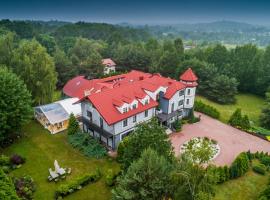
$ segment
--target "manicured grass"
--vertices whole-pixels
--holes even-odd
[[[264,105],[264,99],[260,97],[254,95],[248,94],[239,94],[237,95],[236,96],[237,101],[235,104],[229,105],[222,105],[209,100],[201,96],[196,96],[196,100],[200,100],[209,105],[211,105],[215,107],[221,114],[220,119],[221,121],[227,123],[231,115],[237,108],[241,108],[243,114],[247,114],[250,120],[254,122],[255,125],[259,125],[259,116]]]
[[[110,158],[98,159],[91,159],[84,156],[78,151],[72,148],[70,144],[67,141],[67,137],[66,133],[61,133],[54,135],[52,135],[41,127],[38,123],[33,121],[24,128],[25,137],[5,150],[4,153],[10,155],[14,153],[18,153],[26,158],[26,163],[19,169],[14,170],[11,174],[17,176],[28,175],[32,176],[37,185],[37,189],[33,198],[40,200],[46,200],[53,199],[55,190],[60,184],[84,174],[85,173],[94,171],[98,166],[104,175],[108,169],[119,170],[119,166],[116,162],[109,159]],[[110,190],[112,190],[105,185],[104,177],[96,183],[89,185],[65,198],[66,199],[78,200],[95,199],[110,199],[111,195]],[[53,164],[55,159],[58,160],[60,167],[72,167],[72,174],[66,178],[68,179],[56,183],[46,181],[49,174],[48,169],[50,168],[55,169]]]
[[[254,200],[258,199],[259,194],[264,188],[267,184],[269,177],[269,173],[266,175],[261,175],[257,174],[250,170],[246,175],[237,179],[233,180],[231,180],[220,185],[216,186],[216,194],[214,200],[227,200],[232,199],[250,200]]]

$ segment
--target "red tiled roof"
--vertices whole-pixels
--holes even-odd
[[[135,95],[135,91],[142,89],[138,81],[137,83],[129,84],[121,87],[115,88],[111,90],[107,90],[103,92],[90,95],[88,98],[90,101],[95,107],[99,112],[106,122],[110,125],[132,116],[138,113],[144,112],[146,110],[157,106],[158,104],[157,102],[151,99],[150,100],[148,104],[144,105],[140,102],[138,100],[138,107],[135,109],[129,110],[128,112],[124,113],[120,113],[116,107],[114,105],[118,106],[122,106],[125,101],[123,99],[122,101],[123,95],[121,94],[124,94],[133,100],[136,99]]]
[[[194,74],[191,68],[189,68],[180,76],[180,80],[194,82],[198,80],[197,76]]]
[[[92,102],[95,107],[102,116],[106,122],[110,125],[133,115],[144,111],[150,108],[155,107],[159,104],[151,98],[148,104],[144,105],[138,100],[138,107],[125,113],[120,113],[116,107],[121,107],[125,103],[129,104],[135,100],[142,99],[147,95],[146,91],[154,92],[161,87],[165,87],[166,91],[163,98],[171,99],[176,92],[190,86],[195,86],[196,82],[189,83],[181,82],[168,78],[163,77],[159,74],[151,74],[133,70],[131,72],[106,78],[100,79],[87,80],[82,76],[76,77],[68,82],[65,86],[63,90],[66,95],[74,97],[78,97],[82,101],[87,99]],[[194,75],[193,78],[198,78],[192,73]],[[190,74],[190,72],[186,72],[184,73]],[[87,94],[87,97],[84,96]]]
[[[107,59],[102,59],[102,64],[108,66],[116,66],[115,62],[110,58],[105,58]]]

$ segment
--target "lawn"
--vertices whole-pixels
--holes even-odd
[[[24,128],[25,137],[5,150],[4,153],[10,155],[16,153],[26,157],[26,163],[19,169],[14,170],[12,174],[16,176],[30,175],[35,180],[37,187],[34,198],[40,200],[49,200],[54,198],[54,191],[59,185],[88,172],[93,172],[98,166],[104,174],[108,169],[119,170],[119,165],[114,161],[107,158],[101,159],[91,159],[84,156],[79,152],[71,147],[67,141],[67,137],[66,133],[63,133],[52,135],[41,127],[38,123],[33,121]],[[65,198],[66,199],[80,200],[93,199],[103,200],[110,199],[110,189],[105,184],[104,177],[96,183],[89,185]],[[57,159],[61,167],[72,167],[72,174],[65,180],[56,183],[47,181],[48,174],[48,168],[54,168],[53,163],[55,159]]]
[[[228,121],[231,115],[237,108],[241,108],[243,113],[243,114],[247,114],[250,120],[254,122],[255,125],[259,125],[259,116],[264,105],[264,99],[260,97],[254,95],[248,94],[240,94],[236,95],[237,102],[235,104],[229,105],[222,105],[209,100],[201,96],[196,96],[196,100],[201,100],[205,103],[209,105],[211,105],[218,109],[218,110],[221,114],[220,120],[225,123]]]
[[[230,199],[235,200],[233,199],[250,200],[254,200],[258,199],[258,197],[259,193],[263,190],[266,185],[268,181],[269,175],[260,175],[255,173],[250,170],[247,174],[242,177],[239,178],[234,180],[231,180],[220,185],[216,186],[216,195],[214,199],[215,200],[226,200]]]

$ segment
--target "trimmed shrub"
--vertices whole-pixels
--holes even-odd
[[[243,152],[239,154],[236,158],[232,164],[230,168],[230,177],[233,178],[241,177],[242,176],[248,171],[249,167],[249,159],[247,155],[247,153]]]
[[[228,122],[230,125],[243,130],[249,130],[251,127],[248,116],[246,115],[242,116],[242,113],[240,108],[236,109],[234,113],[231,116]]]
[[[69,122],[67,130],[68,135],[72,135],[78,132],[79,132],[79,124],[76,118],[73,113],[71,113],[69,118]]]
[[[194,110],[205,114],[213,118],[218,119],[219,119],[220,115],[220,113],[217,109],[212,106],[208,105],[204,103],[200,100],[199,101],[195,101],[194,108]]]
[[[11,156],[10,159],[10,163],[13,165],[20,165],[24,163],[25,163],[25,158],[24,158],[21,156],[17,154],[15,154]]]
[[[172,124],[174,129],[175,129],[176,132],[178,132],[182,130],[182,125],[181,120],[178,119]]]
[[[260,161],[260,162],[266,166],[270,167],[270,156],[265,156],[261,158]]]
[[[60,185],[56,191],[55,194],[55,199],[58,199],[68,195],[76,191],[81,189],[84,186],[90,183],[96,182],[97,181],[101,178],[101,174],[99,169],[97,169],[95,173],[86,174],[74,180],[69,182],[70,183]]]
[[[107,152],[105,148],[97,140],[86,133],[79,133],[75,134],[72,134],[68,136],[68,140],[71,145],[81,151],[85,156],[97,158],[101,158],[107,155]]]
[[[196,117],[195,117],[193,108],[190,112],[188,117],[187,117],[189,125],[190,124],[196,123],[200,121],[200,118]]]
[[[254,172],[264,175],[266,172],[266,166],[264,164],[258,163],[260,164],[255,164],[252,168]]]

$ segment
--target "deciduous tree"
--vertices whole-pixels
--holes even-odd
[[[19,46],[15,51],[12,63],[12,68],[17,75],[24,81],[28,89],[31,93],[34,100],[35,104],[42,104],[47,103],[52,101],[55,88],[57,80],[57,75],[52,57],[49,56],[45,48],[40,45],[34,38],[33,40],[29,41],[22,41]]]
[[[11,72],[4,66],[0,66],[0,100],[0,142],[3,143],[11,134],[20,130],[21,126],[27,122],[31,118],[32,114],[31,100],[31,96],[25,85],[22,80],[19,79],[15,74]]]

